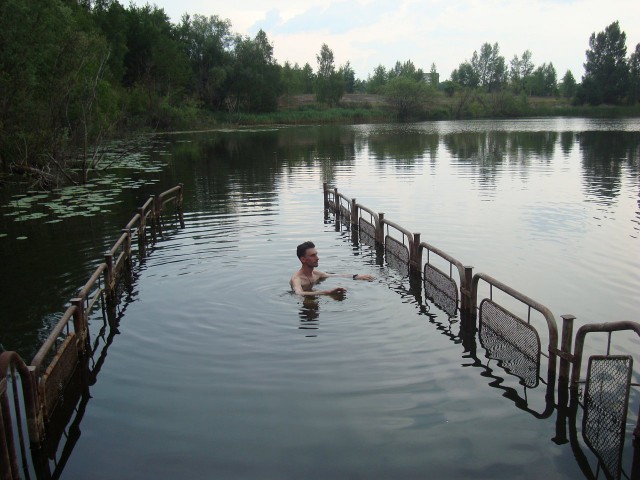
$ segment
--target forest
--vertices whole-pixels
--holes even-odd
[[[3,0],[0,4],[0,180],[11,172],[36,177],[40,188],[52,188],[62,179],[78,184],[87,180],[90,171],[100,166],[103,145],[109,137],[142,131],[210,127],[218,124],[268,121],[270,117],[281,123],[300,120],[292,110],[297,95],[313,96],[313,105],[295,107],[306,115],[348,108],[343,102],[346,93],[381,98],[382,111],[363,101],[355,117],[369,120],[527,116],[530,98],[538,97],[563,99],[567,105],[612,105],[636,108],[640,97],[640,44],[627,56],[626,36],[617,21],[589,37],[585,60],[585,74],[579,82],[569,70],[559,79],[552,62],[535,66],[529,49],[507,61],[496,43],[485,43],[442,82],[434,62],[427,72],[407,59],[388,67],[380,65],[364,79],[358,79],[349,62],[336,66],[331,48],[325,43],[316,55],[317,65],[278,64],[273,55],[273,46],[263,30],[252,38],[233,32],[231,22],[216,16],[184,15],[179,23],[172,23],[162,8],[150,5],[125,7],[116,0]]]

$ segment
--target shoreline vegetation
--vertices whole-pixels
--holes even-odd
[[[176,117],[177,124],[165,129],[155,130],[168,132],[176,129],[187,130],[202,128],[221,128],[266,125],[350,124],[367,123],[451,120],[495,119],[541,117],[627,118],[640,117],[640,105],[631,106],[609,105],[573,105],[569,99],[558,97],[541,97],[503,96],[501,106],[507,103],[510,108],[502,110],[491,110],[486,108],[496,99],[476,98],[466,106],[467,111],[457,114],[463,101],[460,94],[449,97],[445,95],[437,96],[425,104],[410,116],[399,120],[397,108],[381,94],[345,94],[337,105],[330,107],[315,101],[314,94],[304,94],[280,97],[277,111],[265,113],[240,113],[231,114],[218,112],[206,114],[194,123],[189,123],[188,117],[185,123]]]
[[[274,46],[262,29],[253,38],[233,32],[231,22],[220,17],[186,14],[174,24],[162,9],[152,5],[124,7],[118,0],[75,1],[59,0],[6,0],[0,4],[0,30],[4,49],[0,47],[0,186],[19,175],[35,189],[49,190],[65,184],[82,185],[113,164],[106,154],[110,140],[141,133],[262,125],[342,124],[492,118],[517,118],[547,116],[620,117],[640,116],[640,43],[627,56],[626,35],[617,21],[589,38],[584,75],[579,83],[569,70],[561,78],[552,63],[534,64],[530,50],[506,59],[497,43],[485,43],[446,78],[433,61],[428,71],[409,59],[388,67],[379,64],[365,79],[357,77],[349,61],[337,66],[333,52],[326,43],[315,56],[317,66],[279,63],[274,56]]]

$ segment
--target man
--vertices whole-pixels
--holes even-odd
[[[329,277],[351,277],[355,280],[372,280],[376,277],[366,274],[330,274],[320,271],[314,269],[318,266],[319,258],[318,253],[313,242],[307,241],[297,246],[297,255],[302,265],[300,269],[294,273],[290,281],[290,286],[296,294],[305,296],[320,295],[338,295],[346,293],[346,289],[342,287],[337,287],[332,289],[315,291],[312,287],[321,281]]]

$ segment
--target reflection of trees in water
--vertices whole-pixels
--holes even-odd
[[[583,182],[587,194],[596,198],[598,202],[609,204],[619,195],[622,181],[622,175],[626,172],[638,174],[640,154],[640,132],[603,131],[578,132],[577,137],[582,155],[583,177]]]
[[[565,131],[560,134],[560,143],[562,151],[564,155],[568,155],[571,151],[573,147],[575,141],[575,137],[574,132],[570,131]]]
[[[412,169],[418,164],[422,164],[425,158],[429,158],[431,162],[436,161],[439,144],[439,134],[432,133],[387,131],[385,132],[376,132],[368,137],[368,144],[370,152],[376,162],[381,165],[392,164],[398,169]]]
[[[275,129],[256,131],[241,130],[211,132],[205,135],[201,133],[179,137],[171,144],[171,153],[182,161],[175,165],[173,174],[183,182],[187,190],[195,192],[197,202],[205,206],[211,206],[211,198],[219,199],[221,210],[234,210],[234,198],[241,201],[252,198],[259,193],[271,194],[276,188],[276,181],[279,176],[295,167],[304,166],[315,167],[319,162],[324,181],[333,182],[335,165],[351,165],[355,156],[355,133],[352,129],[341,126],[311,127],[303,129]]]

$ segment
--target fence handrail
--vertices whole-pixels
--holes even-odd
[[[438,248],[425,242],[421,242],[418,247],[423,248],[430,252],[432,252],[436,254],[445,260],[448,261],[455,266],[458,270],[460,278],[461,286],[464,282],[465,276],[465,266],[457,259]]]
[[[409,242],[409,246],[413,244],[414,240],[414,236],[413,235],[410,231],[396,223],[388,220],[389,219],[383,218],[380,222],[381,225],[385,225],[390,226],[394,228],[404,234],[407,238]]]
[[[38,418],[40,418],[38,406],[38,400],[36,388],[29,368],[17,352],[13,351],[5,351],[0,354],[0,375],[5,376],[8,368],[12,365],[16,368],[21,378],[21,383],[23,391],[23,396],[27,417],[27,422],[30,438],[33,443],[40,442],[42,433],[41,429],[42,425]]]
[[[556,353],[558,342],[558,332],[557,323],[553,314],[550,309],[541,303],[532,299],[511,287],[488,275],[483,273],[477,273],[473,276],[472,283],[472,297],[474,304],[474,309],[477,309],[477,296],[478,284],[481,279],[493,286],[494,286],[516,299],[536,310],[543,315],[547,323],[549,331],[549,339],[550,347],[555,348],[552,353]]]
[[[31,362],[31,366],[35,367],[39,369],[43,362],[46,356],[54,346],[56,341],[59,336],[68,325],[69,321],[72,319],[77,307],[75,305],[71,305],[66,310],[60,319],[34,357]]]
[[[571,379],[571,385],[574,389],[579,382],[585,338],[588,333],[610,333],[620,331],[635,331],[638,336],[640,336],[640,324],[632,321],[619,321],[615,322],[581,325],[576,333],[574,351],[572,359],[573,367]]]
[[[378,214],[371,209],[359,203],[354,204],[358,210],[358,211],[362,210],[370,214],[374,220],[375,222],[375,226],[377,227],[379,222],[379,218]]]
[[[85,284],[78,292],[77,296],[85,300],[91,289],[99,279],[108,266],[104,262],[99,264],[99,265],[96,269],[93,274]]]

